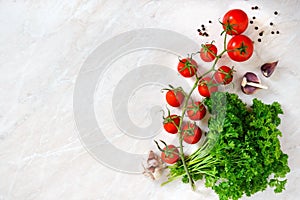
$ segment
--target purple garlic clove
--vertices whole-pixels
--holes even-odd
[[[244,93],[247,94],[251,94],[255,93],[258,89],[267,89],[267,87],[260,84],[260,81],[257,75],[251,72],[247,72],[243,77],[241,84],[241,88]]]
[[[252,72],[248,72],[242,77],[248,82],[260,83],[260,80],[256,74]]]
[[[248,95],[253,94],[257,91],[257,88],[255,87],[246,85],[245,87],[241,86],[241,90],[244,91],[242,92]]]
[[[261,66],[261,70],[263,75],[268,78],[269,77],[272,75],[275,70],[278,63],[278,61],[270,63],[266,63]]]

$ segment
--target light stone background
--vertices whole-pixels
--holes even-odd
[[[248,13],[249,17],[256,16],[255,23],[266,33],[262,38],[262,43],[255,42],[255,52],[250,61],[241,64],[231,63],[236,66],[237,72],[234,91],[241,95],[244,100],[249,103],[253,97],[258,97],[268,103],[279,100],[285,112],[280,127],[284,135],[281,139],[283,150],[288,153],[291,172],[288,176],[287,189],[282,194],[276,195],[270,190],[254,195],[251,199],[285,200],[294,200],[299,198],[300,173],[299,118],[299,94],[300,82],[298,61],[300,49],[299,33],[300,1],[293,0],[275,1],[214,1],[192,0],[185,1],[141,0],[88,1],[80,0],[10,1],[0,1],[0,157],[0,200],[17,199],[102,199],[107,200],[128,199],[132,200],[149,199],[218,199],[214,192],[203,187],[203,183],[199,182],[199,192],[191,192],[189,186],[175,182],[161,188],[158,182],[152,182],[142,176],[118,172],[102,165],[84,148],[80,140],[74,119],[73,106],[73,95],[76,79],[84,62],[97,46],[112,37],[127,31],[143,28],[155,28],[171,30],[183,34],[200,44],[214,39],[217,44],[221,44],[220,27],[217,22],[228,9],[235,8],[242,8]],[[155,149],[152,140],[134,140],[121,133],[114,136],[110,130],[117,130],[113,120],[107,119],[106,123],[101,123],[101,116],[109,116],[111,109],[101,110],[101,106],[108,108],[110,104],[109,92],[121,76],[126,74],[126,70],[136,66],[140,62],[145,64],[155,57],[156,61],[163,60],[175,69],[177,58],[168,54],[156,53],[147,50],[121,58],[109,70],[115,75],[110,82],[106,75],[99,83],[104,89],[96,92],[95,111],[99,121],[111,143],[123,150],[133,153],[146,153],[150,149]],[[157,104],[164,106],[163,95],[157,94],[161,87],[153,84],[153,86],[136,92],[129,101],[129,115],[135,123],[145,126],[152,122],[147,113],[149,108],[148,104]],[[248,70],[259,74],[262,80],[270,89],[251,96],[245,96],[239,90],[239,77]],[[279,60],[278,69],[270,79],[263,78],[258,68],[262,63]],[[209,38],[198,37],[196,30],[202,24],[208,25]],[[246,33],[256,42],[258,33],[251,25]],[[280,35],[270,35],[271,30],[280,30]],[[209,68],[208,64],[197,60],[203,68]],[[250,9],[255,5],[260,6],[258,12]],[[166,137],[161,129],[161,134],[157,138]],[[280,13],[277,17],[272,13],[276,10]],[[275,24],[272,28],[268,25],[271,21]],[[147,104],[143,110],[142,101]],[[208,24],[208,20],[212,20],[213,24]],[[220,62],[227,62],[226,57]],[[161,98],[150,98],[161,95]],[[138,104],[140,110],[135,109]]]

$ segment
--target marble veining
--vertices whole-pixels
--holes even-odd
[[[261,79],[271,89],[262,91],[253,96],[244,96],[237,87],[233,91],[239,93],[247,103],[254,97],[262,98],[265,102],[280,101],[285,112],[280,127],[284,135],[281,139],[283,150],[288,154],[291,171],[289,175],[286,191],[276,196],[270,188],[250,198],[256,200],[268,199],[293,200],[299,198],[300,160],[299,97],[298,93],[300,85],[298,60],[300,49],[300,24],[299,1],[295,0],[274,1],[242,0],[224,3],[220,0],[211,1],[197,0],[182,1],[178,0],[167,1],[159,0],[118,0],[114,1],[102,0],[79,0],[69,1],[47,0],[42,1],[0,1],[0,174],[0,200],[65,199],[94,199],[109,200],[126,199],[130,200],[151,199],[192,199],[218,199],[216,194],[203,186],[203,182],[196,183],[200,186],[197,192],[191,192],[189,186],[175,182],[160,188],[160,181],[154,183],[143,176],[117,172],[101,164],[89,154],[80,141],[73,114],[73,93],[77,77],[83,63],[98,45],[114,36],[127,31],[144,28],[155,28],[172,30],[180,33],[199,43],[208,42],[215,38],[217,43],[221,41],[219,34],[221,30],[216,21],[230,8],[242,8],[251,16],[256,15],[258,25],[267,32],[271,30],[267,23],[273,21],[280,34],[275,36],[265,35],[261,43],[255,43],[255,53],[252,60],[241,65],[237,64],[237,77],[248,71],[259,73],[257,65],[278,59],[279,63],[277,70],[270,79]],[[106,76],[107,86],[103,86],[104,93],[97,91],[99,101],[111,104],[109,90],[115,86],[110,81],[120,77],[137,64],[149,62],[149,55],[153,56],[152,62],[162,60],[171,65],[176,61],[170,61],[173,56],[160,57],[161,54],[147,52],[138,54],[138,60],[131,54],[120,59],[124,64],[123,68],[115,64],[111,69],[118,69],[113,76]],[[124,151],[144,153],[151,149],[156,150],[152,140],[136,140],[108,130],[118,130],[108,116],[105,120],[100,117],[103,112],[111,113],[108,105],[104,111],[96,111],[110,141]],[[209,20],[214,20],[212,25],[208,27],[210,38],[200,38],[195,31],[203,24],[207,24]],[[130,116],[135,123],[151,123],[151,117],[146,113]],[[146,94],[137,92],[128,108],[135,110],[133,104]],[[246,33],[257,42],[257,34],[251,26]],[[251,11],[251,7],[257,5],[261,8],[258,12]],[[275,9],[279,11],[278,18],[271,15]],[[152,100],[146,97],[144,101],[151,104]],[[140,109],[149,113],[149,107]],[[152,99],[157,103],[164,103],[157,99]],[[204,63],[200,63],[204,68],[209,66]]]

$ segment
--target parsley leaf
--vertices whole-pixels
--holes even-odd
[[[236,94],[220,92],[214,92],[211,97],[205,99],[204,103],[207,107],[211,115],[208,124],[209,131],[208,131],[206,143],[191,155],[185,159],[192,177],[196,181],[204,178],[206,187],[211,187],[219,196],[219,200],[226,200],[231,199],[236,200],[240,198],[244,195],[249,196],[257,192],[265,190],[268,186],[273,187],[275,193],[281,192],[285,189],[285,185],[287,181],[285,178],[290,169],[288,165],[288,155],[282,152],[278,136],[282,136],[281,131],[277,128],[281,121],[279,117],[283,112],[279,103],[275,102],[269,105],[257,99],[253,99],[253,103],[251,107],[242,102]],[[169,167],[170,171],[169,178],[170,182],[177,177],[182,177],[182,181],[186,183],[188,182],[182,163],[179,162],[174,165]]]

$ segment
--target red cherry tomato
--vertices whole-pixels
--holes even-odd
[[[161,159],[165,162],[169,164],[173,164],[179,160],[179,152],[177,148],[173,145],[168,145],[168,146],[164,148],[161,154]]]
[[[188,105],[187,109],[187,113],[188,117],[192,120],[199,120],[203,119],[206,114],[206,109],[204,105],[199,101],[192,103]]]
[[[167,117],[164,120],[163,125],[165,130],[169,133],[174,134],[178,132],[177,126],[178,128],[180,121],[180,117],[176,115],[171,115]]]
[[[229,41],[227,45],[227,52],[230,58],[235,61],[240,62],[246,61],[247,60],[252,56],[253,52],[254,49],[252,40],[251,39],[244,35],[239,35],[232,37]]]
[[[211,93],[218,91],[218,87],[216,85],[217,83],[209,77],[205,77],[199,81],[198,90],[200,94],[201,95],[205,97],[210,97]]]
[[[215,45],[211,44],[207,44],[203,45],[200,51],[200,56],[202,60],[206,62],[210,62],[214,60],[217,54],[217,47]]]
[[[184,77],[190,77],[194,76],[197,71],[197,64],[195,60],[189,58],[185,58],[179,61],[181,62],[178,63],[178,67],[177,68],[179,73]]]
[[[246,13],[242,10],[238,9],[232,9],[234,10],[230,10],[224,15],[223,20],[223,28],[226,32],[227,34],[232,35],[238,35],[242,33],[247,29],[248,25],[248,17]]]
[[[166,100],[169,105],[173,107],[180,107],[180,106],[183,101],[185,96],[184,96],[183,92],[179,91],[181,90],[171,89],[173,90],[169,90],[166,94]]]
[[[200,139],[202,135],[202,132],[200,128],[196,125],[192,123],[186,123],[185,125],[184,123],[183,129],[183,133],[182,131],[183,136],[183,140],[187,143],[189,144],[193,144],[197,143]]]
[[[225,85],[230,83],[231,81],[232,83],[233,78],[233,74],[234,70],[233,69],[228,67],[229,66],[221,66],[221,68],[220,66],[216,72],[215,71],[214,78],[217,83],[223,84]]]

